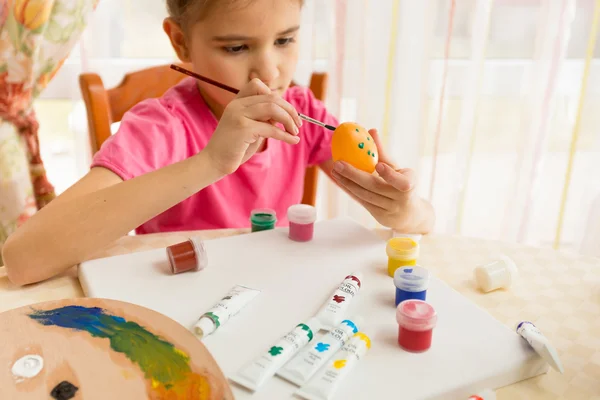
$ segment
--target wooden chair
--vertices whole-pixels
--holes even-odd
[[[79,81],[80,87],[87,112],[91,148],[93,154],[97,152],[105,141],[111,136],[111,124],[120,121],[125,113],[136,104],[145,99],[159,97],[170,88],[187,76],[173,70],[167,65],[162,65],[134,72],[127,74],[118,86],[110,89],[106,89],[99,75],[92,73],[80,74]],[[305,173],[302,203],[315,206],[316,201],[318,174],[318,167],[308,167]],[[326,93],[327,79],[327,73],[314,73],[311,78],[310,88],[316,98],[323,101]],[[186,65],[181,65],[186,68],[191,68]]]

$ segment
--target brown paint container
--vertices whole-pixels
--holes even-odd
[[[195,238],[168,247],[166,249],[170,264],[172,274],[178,274],[190,271],[198,271],[204,269],[208,264],[206,251],[202,240]]]

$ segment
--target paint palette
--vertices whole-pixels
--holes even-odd
[[[188,331],[175,322],[157,312],[134,305],[111,300],[87,299],[86,298],[47,302],[19,308],[0,314],[0,399],[50,399],[63,400],[88,398],[119,399],[193,399],[200,400],[234,398],[232,393],[221,371],[205,346]]]
[[[426,300],[436,309],[438,317],[431,347],[426,353],[409,353],[398,346],[394,281],[387,273],[386,243],[371,231],[348,218],[316,222],[313,241],[301,243],[289,240],[287,227],[204,242],[210,264],[202,271],[174,275],[170,273],[165,248],[85,262],[80,266],[79,277],[87,296],[117,299],[141,305],[163,313],[191,329],[199,316],[205,312],[237,283],[262,291],[251,303],[203,342],[228,378],[269,348],[285,334],[314,315],[347,275],[360,271],[363,277],[360,292],[350,307],[350,315],[357,313],[365,317],[361,328],[371,339],[372,345],[367,354],[342,382],[335,398],[352,399],[387,398],[396,393],[407,399],[464,399],[484,388],[498,388],[547,372],[548,366],[514,331],[434,276],[429,283]],[[298,387],[274,376],[259,391],[252,393],[232,383],[232,389],[236,399],[293,399]]]

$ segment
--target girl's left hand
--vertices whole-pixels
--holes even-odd
[[[410,226],[411,219],[415,206],[414,196],[415,178],[414,170],[409,169],[396,169],[386,154],[381,144],[376,129],[368,130],[377,145],[379,156],[379,162],[376,168],[377,174],[372,174],[359,170],[347,163],[340,161],[334,163],[332,172],[332,176],[343,189],[352,197],[366,208],[378,222],[384,226],[402,231]]]

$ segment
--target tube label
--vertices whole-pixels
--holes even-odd
[[[238,373],[232,380],[252,390],[257,390],[264,382],[275,374],[279,368],[289,360],[300,348],[304,346],[313,339],[314,334],[310,326],[306,324],[298,324],[296,328],[287,334],[269,348],[267,352],[241,369]]]

